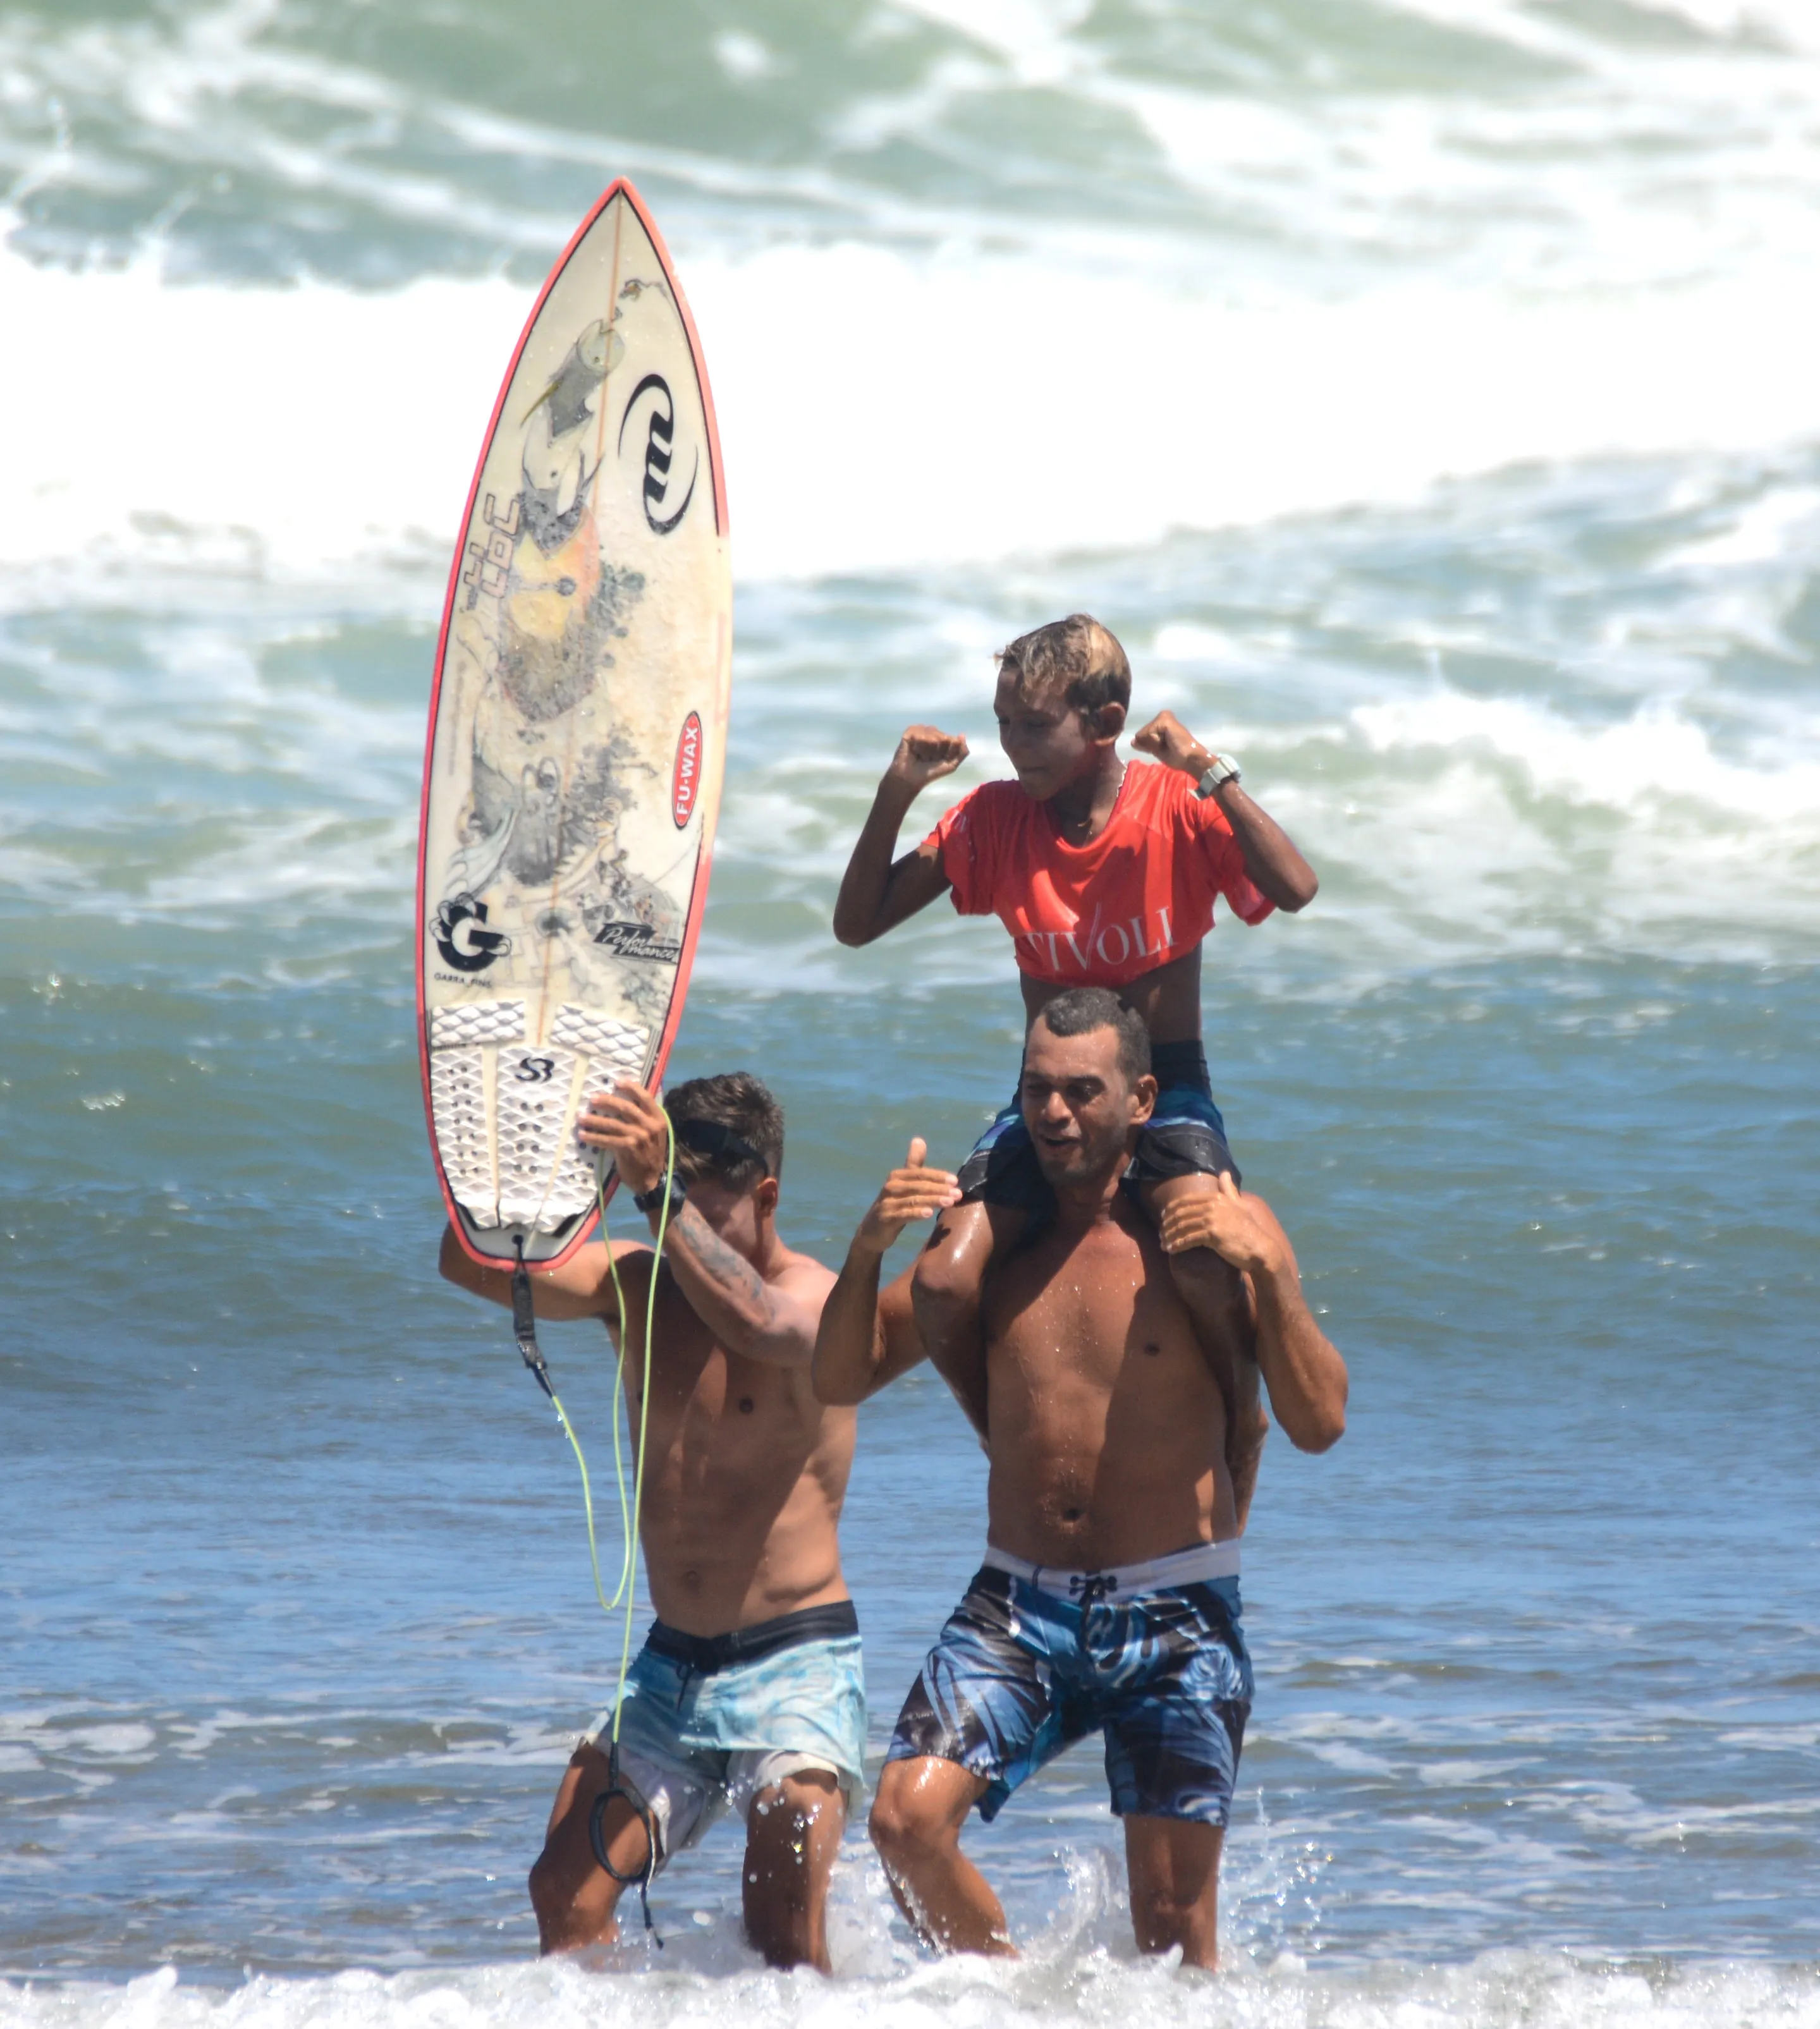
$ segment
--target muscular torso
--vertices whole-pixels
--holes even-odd
[[[665,1271],[658,1289],[641,1534],[653,1604],[662,1620],[691,1634],[717,1635],[800,1608],[846,1599],[836,1533],[854,1450],[856,1411],[820,1406],[812,1392],[808,1359],[789,1364],[745,1358],[718,1345]],[[626,1374],[627,1406],[635,1441],[642,1401],[644,1305],[650,1256],[634,1256],[620,1263],[631,1326]]]
[[[1201,970],[1202,947],[1197,945],[1194,950],[1114,989],[1121,1002],[1142,1014],[1153,1043],[1197,1040],[1202,1035]],[[1069,988],[1020,973],[1027,1025],[1049,1002]]]
[[[1225,1455],[1227,1415],[1223,1397],[1148,1220],[1120,1193],[1109,1219],[1074,1235],[1058,1226],[990,1270],[985,1290],[990,1541],[1000,1549],[1034,1562],[1081,1571],[1143,1561],[1200,1543],[1235,1536],[1239,1527]]]

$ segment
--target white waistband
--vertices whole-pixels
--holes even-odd
[[[1237,1538],[1199,1545],[1146,1562],[1090,1572],[1037,1565],[988,1545],[982,1560],[985,1565],[1020,1578],[1044,1592],[1064,1599],[1124,1603],[1138,1596],[1216,1578],[1237,1578],[1240,1569],[1240,1543]]]

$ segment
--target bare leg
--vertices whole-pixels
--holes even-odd
[[[617,1935],[615,1910],[624,1886],[600,1868],[589,1839],[589,1818],[596,1799],[609,1784],[607,1756],[586,1742],[576,1749],[559,1789],[540,1854],[529,1872],[529,1890],[544,1954],[614,1942]],[[634,1875],[645,1860],[648,1843],[642,1824],[626,1798],[615,1797],[604,1814],[603,1831],[609,1857],[622,1874]]]
[[[1135,1938],[1141,1951],[1159,1953],[1179,1944],[1184,1964],[1212,1969],[1217,1966],[1217,1890],[1224,1830],[1216,1825],[1153,1817],[1128,1816],[1124,1820],[1131,1902]]]
[[[1225,1452],[1239,1526],[1242,1531],[1247,1519],[1269,1424],[1262,1402],[1252,1304],[1242,1274],[1208,1248],[1200,1247],[1168,1257],[1172,1280],[1195,1325],[1196,1334],[1224,1399],[1227,1424]],[[1214,1189],[1213,1178],[1192,1174],[1150,1185],[1143,1193],[1146,1209],[1153,1221],[1171,1201]]]
[[[826,1974],[831,1970],[827,1950],[826,1916],[829,1882],[845,1823],[845,1801],[833,1774],[806,1770],[757,1793],[748,1819],[743,1880],[743,1912],[747,1938],[772,1967],[786,1969],[805,1963]]]
[[[931,1756],[887,1763],[882,1773],[869,1827],[898,1906],[924,1942],[943,1950],[1015,1957],[1002,1908],[984,1877],[959,1850],[960,1834],[968,1813],[987,1785],[956,1764]]]
[[[912,1290],[916,1321],[932,1363],[949,1386],[983,1439],[986,1436],[986,1351],[981,1313],[982,1291],[987,1267],[996,1252],[1014,1244],[1027,1222],[1027,1215],[1016,1209],[975,1202],[961,1204],[942,1214],[915,1268]]]

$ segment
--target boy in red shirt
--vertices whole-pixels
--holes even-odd
[[[1001,654],[994,709],[1016,781],[988,782],[949,811],[919,846],[893,860],[899,827],[920,790],[956,769],[968,751],[965,738],[919,725],[904,733],[850,859],[833,922],[843,944],[864,945],[949,891],[960,914],[997,914],[1012,937],[1028,1021],[1060,992],[1080,985],[1109,987],[1146,1018],[1160,1094],[1130,1174],[1161,1230],[1179,1290],[1235,1386],[1249,1363],[1236,1357],[1250,1337],[1248,1307],[1239,1278],[1205,1243],[1222,1219],[1219,1175],[1238,1176],[1211,1089],[1201,1038],[1200,954],[1219,896],[1247,925],[1305,907],[1317,890],[1315,874],[1288,836],[1242,788],[1235,763],[1205,748],[1166,710],[1138,731],[1132,744],[1163,766],[1127,765],[1116,751],[1130,706],[1130,666],[1116,639],[1090,615],[1075,614],[1018,638]],[[958,1173],[964,1201],[943,1215],[917,1267],[913,1285],[917,1320],[937,1368],[964,1384],[978,1361],[979,1289],[989,1259],[1046,1212],[1049,1195],[1014,1094]]]

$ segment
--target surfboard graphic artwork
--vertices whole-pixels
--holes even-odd
[[[531,315],[488,427],[451,579],[437,654],[421,816],[417,967],[422,1063],[431,1138],[451,1217],[469,1252],[481,1262],[558,1261],[587,1236],[596,1212],[596,1167],[574,1132],[584,1096],[615,1081],[656,1083],[679,1022],[706,892],[725,747],[731,640],[731,586],[724,476],[705,366],[692,320],[659,235],[630,183],[607,191],[558,262]]]

